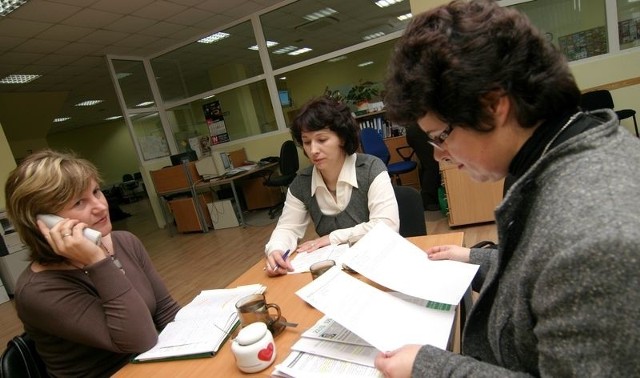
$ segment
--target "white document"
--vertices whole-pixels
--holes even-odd
[[[288,273],[291,274],[309,272],[309,267],[314,263],[325,260],[334,260],[338,266],[341,266],[343,257],[349,250],[348,244],[335,245],[331,244],[320,248],[312,252],[298,252],[291,261],[294,271]]]
[[[301,336],[305,338],[310,338],[328,341],[365,346],[370,346],[366,341],[354,334],[344,327],[327,316],[324,316],[309,329],[302,334]]]
[[[477,265],[447,260],[439,261],[429,260],[426,253],[381,222],[372,229],[352,247],[345,257],[344,263],[357,272],[385,287],[412,296],[446,304],[457,305],[463,297],[478,269]]]
[[[282,363],[276,366],[272,374],[273,376],[286,377],[320,378],[325,377],[370,377],[381,378],[384,376],[376,369],[371,367],[328,358],[311,354],[298,352],[293,351]]]
[[[290,348],[293,350],[321,356],[349,362],[367,366],[374,367],[375,356],[380,352],[372,346],[364,346],[326,341],[302,337]]]
[[[334,267],[296,292],[297,295],[320,311],[363,339],[374,347],[381,351],[390,351],[407,344],[428,344],[443,349],[447,346],[455,315],[455,310],[444,311],[436,310],[411,303],[375,288],[341,271],[339,267]]]

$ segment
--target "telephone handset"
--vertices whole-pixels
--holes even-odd
[[[43,222],[50,228],[54,227],[58,223],[64,219],[56,215],[48,214],[41,214],[37,215],[37,219]],[[97,245],[99,245],[101,240],[102,234],[98,231],[87,227],[83,229],[83,236]]]

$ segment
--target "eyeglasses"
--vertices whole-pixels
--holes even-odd
[[[428,144],[429,143],[436,148],[442,150],[441,144],[448,138],[451,133],[453,129],[453,128],[452,124],[449,124],[446,129],[442,131],[439,135],[435,137],[431,137],[430,135],[427,136],[428,140]]]

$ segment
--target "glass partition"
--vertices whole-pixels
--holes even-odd
[[[379,2],[389,6],[382,7],[370,0],[328,0],[320,2],[309,0],[301,0],[259,16],[268,46],[269,56],[273,69],[281,68],[370,40],[382,37],[405,28],[408,19],[404,17],[411,12],[409,0]]]
[[[212,38],[205,38],[182,47],[152,59],[151,65],[155,75],[161,96],[164,102],[174,102],[206,92],[210,90],[262,74],[263,70],[258,52],[249,48],[257,44],[251,23],[247,21],[220,32],[212,34]]]
[[[618,29],[620,48],[622,50],[640,46],[640,1],[617,0],[618,25]]]
[[[116,78],[123,94],[126,107],[129,109],[150,107],[155,105],[147,76],[145,72],[143,61],[126,60],[112,59],[114,69],[116,74]]]

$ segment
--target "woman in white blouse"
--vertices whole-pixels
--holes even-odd
[[[311,252],[326,245],[356,242],[378,223],[383,222],[398,232],[399,227],[398,207],[390,179],[384,163],[374,156],[358,153],[358,126],[347,105],[325,97],[321,97],[312,100],[303,106],[291,127],[291,133],[295,142],[303,147],[305,155],[310,159],[312,165],[300,171],[289,187],[282,214],[265,249],[267,261],[266,271],[269,276],[283,275],[294,269],[284,256],[286,251]],[[297,244],[304,237],[309,221],[313,221],[318,238]]]

